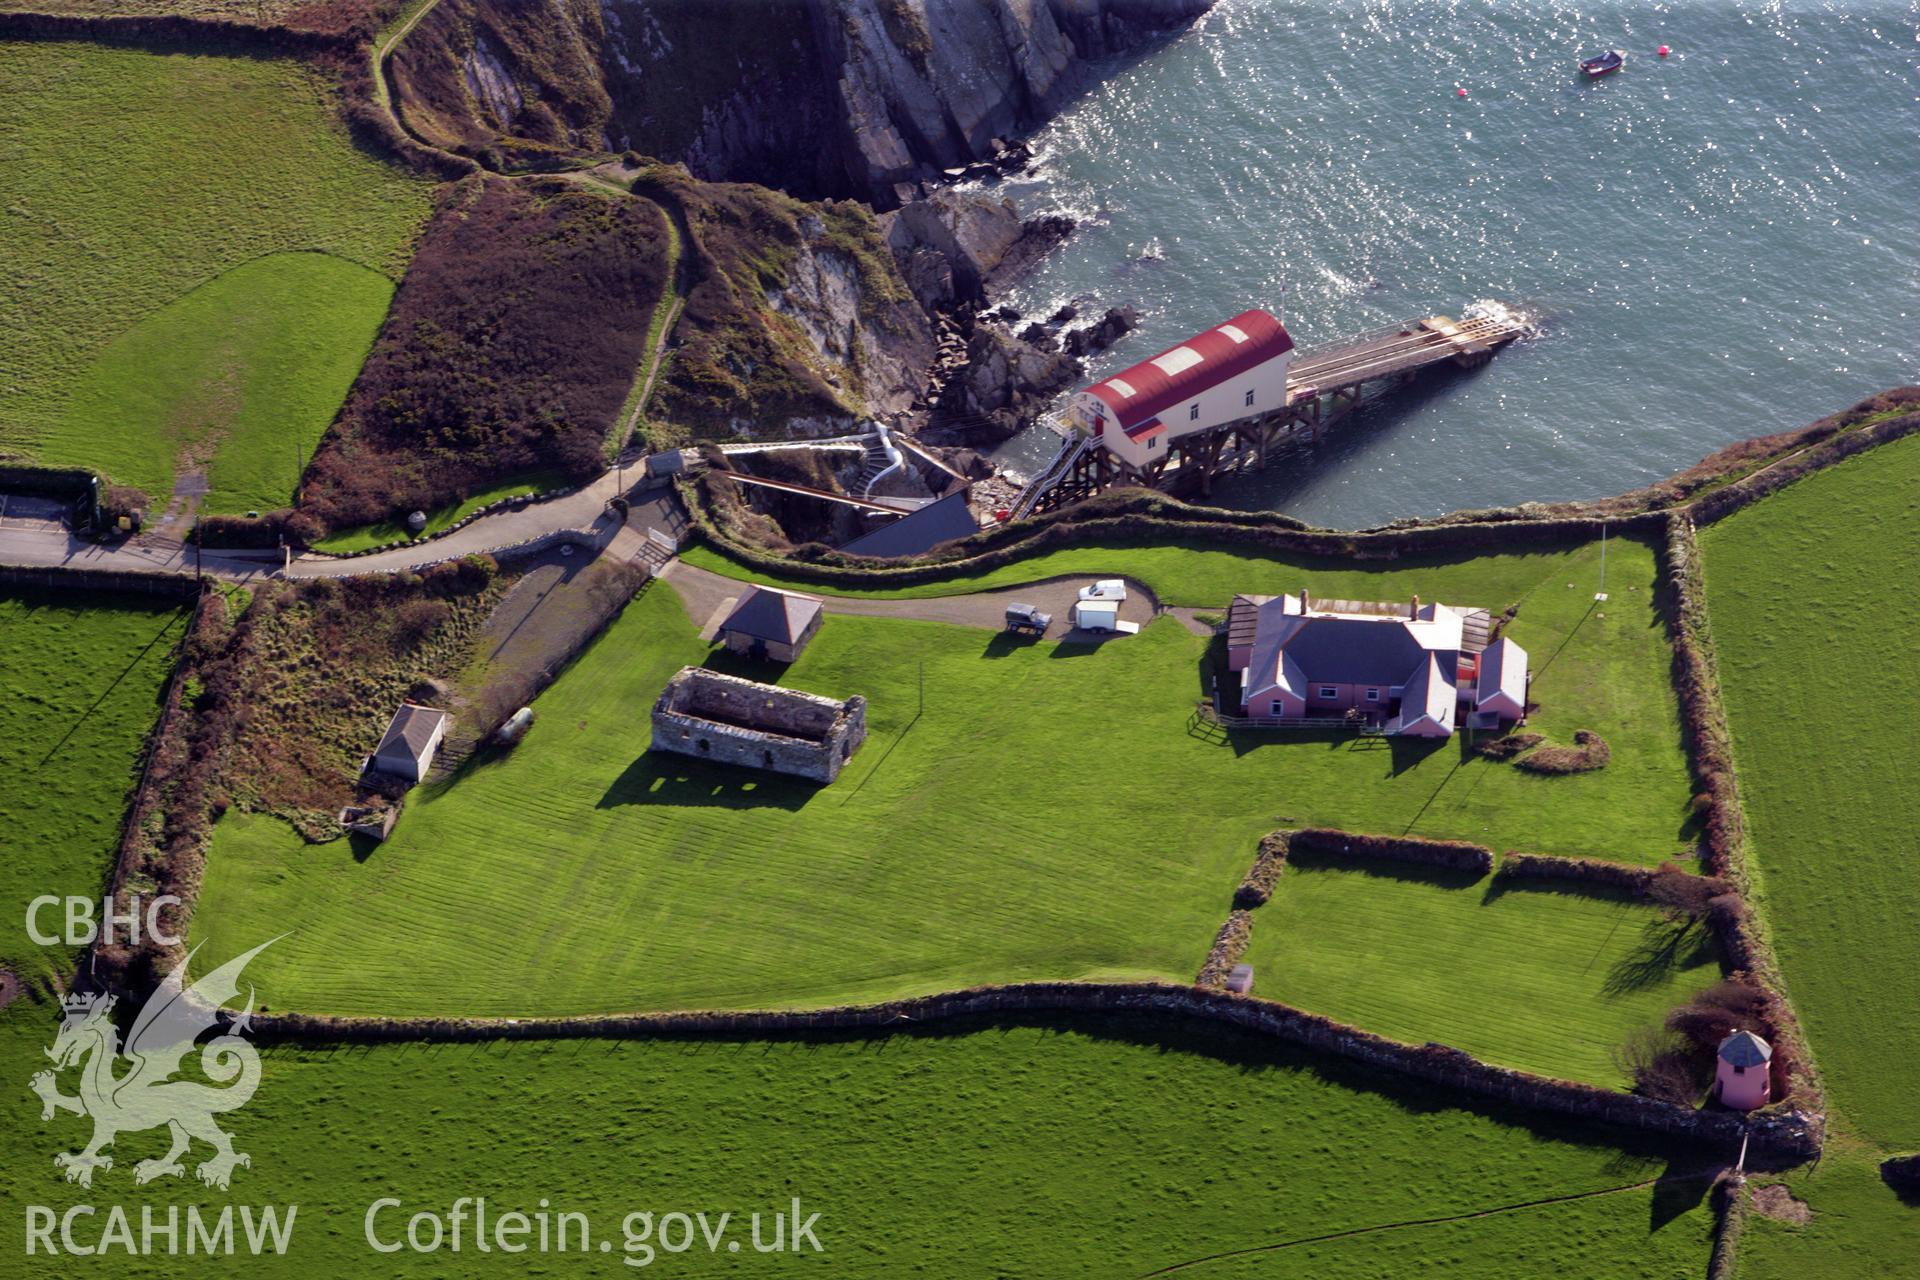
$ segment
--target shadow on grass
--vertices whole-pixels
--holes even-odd
[[[702,668],[724,674],[768,684],[777,684],[788,669],[788,664],[738,654],[722,645],[717,645],[711,649],[701,663]]]
[[[1649,1234],[1657,1232],[1675,1220],[1696,1209],[1705,1201],[1714,1179],[1724,1165],[1695,1156],[1675,1155],[1655,1182],[1650,1200]]]
[[[1006,657],[1018,652],[1033,648],[1040,643],[1041,637],[1028,633],[1016,633],[1003,630],[993,634],[986,645],[981,656],[988,659],[997,659]]]
[[[1552,1115],[1460,1093],[1210,1021],[1143,1013],[1037,1013],[985,1015],[921,1024],[903,1020],[890,1030],[819,1030],[703,1039],[703,1048],[730,1041],[744,1051],[768,1051],[777,1043],[794,1043],[810,1048],[826,1044],[858,1044],[875,1054],[906,1052],[945,1040],[1037,1030],[1045,1040],[1074,1036],[1150,1049],[1170,1059],[1182,1056],[1204,1057],[1237,1069],[1249,1089],[1257,1089],[1263,1079],[1281,1080],[1305,1075],[1326,1086],[1385,1098],[1411,1117],[1460,1112],[1552,1141],[1575,1142],[1613,1149],[1605,1169],[1623,1182],[1654,1182],[1661,1200],[1654,1210],[1655,1230],[1705,1196],[1708,1176],[1690,1202],[1687,1189],[1696,1169],[1704,1169],[1715,1154],[1639,1132]]]
[[[1903,1205],[1911,1209],[1920,1209],[1920,1181],[1916,1181],[1912,1172],[1903,1172],[1901,1159],[1891,1158],[1879,1164],[1879,1172],[1883,1182],[1888,1186]]]
[[[382,842],[374,837],[358,833],[349,833],[347,838],[353,859],[358,864],[365,864],[379,848]]]
[[[1714,957],[1711,934],[1702,925],[1691,919],[1672,920],[1657,916],[1644,926],[1640,939],[1631,952],[1612,965],[1603,983],[1602,990],[1606,995],[1623,995],[1656,988],[1668,983],[1677,971],[1711,961]]]
[[[1049,656],[1056,659],[1081,657],[1095,654],[1111,642],[1127,638],[1122,632],[1092,632],[1076,629],[1067,633],[1052,649]]]
[[[1373,877],[1422,884],[1438,889],[1457,890],[1471,888],[1484,878],[1483,873],[1393,860],[1323,854],[1315,851],[1297,851],[1288,856],[1288,869],[1305,871],[1332,870],[1355,872]]]
[[[638,757],[611,785],[595,806],[602,809],[641,804],[724,808],[738,810],[769,808],[797,811],[815,797],[822,787],[804,780],[768,774],[754,769],[700,761],[668,753],[649,751]]]
[[[1551,895],[1631,905],[1646,910],[1645,901],[1627,890],[1601,883],[1568,879],[1511,879],[1497,875],[1487,885],[1482,905],[1490,905],[1509,893]]]
[[[64,735],[48,751],[38,764],[42,768],[55,757],[133,671],[145,661],[149,653],[179,624],[188,616],[184,609],[172,613],[149,641],[114,678],[87,709],[72,720]],[[155,701],[164,700],[167,685],[163,682]]]

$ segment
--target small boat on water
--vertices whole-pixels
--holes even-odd
[[[1622,50],[1608,50],[1600,56],[1581,60],[1578,66],[1587,78],[1596,78],[1610,74],[1620,69],[1624,65],[1625,55]]]

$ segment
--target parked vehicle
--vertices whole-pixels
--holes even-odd
[[[1079,600],[1101,600],[1124,601],[1128,595],[1123,579],[1100,580],[1092,585],[1081,589],[1078,594]]]
[[[1043,636],[1051,624],[1051,616],[1030,605],[1022,603],[1011,603],[1005,609],[1005,630],[1010,633],[1024,633]]]

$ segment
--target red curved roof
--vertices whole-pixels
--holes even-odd
[[[1221,324],[1085,389],[1112,409],[1123,432],[1206,390],[1293,349],[1291,337],[1277,319],[1262,309],[1248,310]]]

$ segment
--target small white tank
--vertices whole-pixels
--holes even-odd
[[[523,707],[514,712],[499,728],[495,734],[495,740],[502,745],[511,745],[517,742],[526,732],[533,722],[534,714],[530,707]]]

